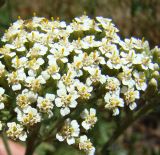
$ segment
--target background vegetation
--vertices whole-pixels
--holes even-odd
[[[141,38],[143,37],[150,42],[151,46],[152,47],[160,43],[160,0],[80,0],[14,0],[0,0],[0,34],[1,36],[8,27],[9,27],[10,23],[16,20],[19,15],[22,19],[27,19],[33,16],[33,12],[36,12],[37,16],[43,16],[49,18],[53,17],[55,18],[59,17],[68,21],[72,20],[73,17],[81,15],[85,12],[91,17],[102,16],[112,18],[114,22],[120,30],[120,34],[122,38],[127,37],[133,36]],[[158,106],[155,111],[152,112],[148,115],[142,118],[131,126],[127,130],[110,149],[110,154],[113,155],[160,155],[160,106]],[[71,148],[62,144],[55,142],[55,140],[50,140],[50,145],[44,142],[37,150],[37,155],[50,155],[54,154],[59,155],[78,155],[79,153]],[[95,135],[96,139],[99,139],[97,145],[102,145],[108,140],[111,135],[112,131],[115,127],[113,118],[106,120],[104,115],[104,119],[95,126],[100,135]],[[57,145],[63,145],[57,151],[52,144],[53,142]],[[120,119],[118,116],[116,119],[120,126],[121,124]],[[64,149],[60,149],[63,147]],[[104,132],[109,131],[111,132]]]

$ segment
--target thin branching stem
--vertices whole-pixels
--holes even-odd
[[[158,97],[154,99],[147,104],[142,108],[138,110],[138,111],[133,114],[133,116],[127,117],[127,118],[121,126],[115,130],[115,131],[111,137],[105,144],[102,149],[101,152],[102,155],[107,155],[109,151],[109,147],[123,134],[126,129],[130,126],[138,119],[152,111],[156,108],[159,103],[160,99],[160,97]]]
[[[30,133],[27,139],[27,141],[25,155],[32,155],[34,152],[37,146],[37,138],[39,133],[40,125],[41,124],[36,125],[32,130],[31,132],[30,130]]]
[[[8,138],[7,138],[5,133],[3,131],[2,136],[2,140],[6,150],[7,154],[8,155],[12,155],[9,145],[8,140]]]

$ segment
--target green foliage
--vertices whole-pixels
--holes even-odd
[[[36,149],[36,153],[39,155],[49,155],[53,154],[58,155],[65,155],[63,154],[68,155],[86,155],[81,152],[77,151],[77,149],[75,149],[72,147],[70,147],[64,144],[60,144],[60,146],[57,146],[55,149],[55,146],[51,144],[47,143],[43,143]]]

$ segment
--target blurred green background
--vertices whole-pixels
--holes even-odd
[[[85,11],[90,17],[100,16],[112,18],[114,23],[116,24],[120,31],[121,38],[133,36],[140,38],[144,37],[147,40],[149,40],[151,47],[155,46],[160,44],[160,0],[0,0],[0,35],[3,35],[4,31],[9,27],[10,23],[14,22],[17,18],[19,16],[24,19],[27,19],[33,16],[33,13],[36,12],[37,16],[41,16],[49,18],[54,17],[54,18],[59,17],[63,20],[70,21],[76,16],[82,15]],[[158,109],[146,117],[144,117],[127,130],[124,135],[121,136],[111,151],[110,155],[160,155],[160,108]],[[55,152],[55,149],[52,144],[43,143],[38,150],[38,155],[50,155],[54,154],[59,155],[78,155],[78,152],[71,148],[63,144],[58,143],[55,145],[61,145],[65,149],[60,149]],[[103,145],[110,135],[106,135],[106,130],[109,131],[114,129],[114,123],[110,122],[110,124],[104,117],[104,120],[96,125],[96,130],[102,134],[94,136],[100,141],[98,145]],[[111,132],[107,132],[108,134]]]

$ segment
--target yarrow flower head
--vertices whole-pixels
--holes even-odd
[[[118,115],[119,114],[119,110],[118,107],[124,107],[124,102],[122,98],[121,98],[116,94],[114,94],[106,93],[105,98],[104,96],[105,101],[107,104],[106,103],[105,108],[107,108],[113,110],[113,115]]]
[[[45,98],[41,97],[38,97],[37,102],[38,103],[37,106],[40,110],[42,112],[46,113],[50,115],[52,115],[52,111],[50,110],[52,110],[54,105],[53,102],[55,98],[55,95],[53,94],[48,94],[48,92],[45,96]]]
[[[69,145],[74,144],[75,142],[75,137],[78,137],[79,135],[79,133],[80,131],[78,122],[76,120],[72,120],[72,121],[68,119],[65,121],[65,122],[64,126],[62,128],[59,133],[56,134],[56,138],[60,141],[62,141],[66,140]]]
[[[88,139],[86,135],[82,135],[84,136],[80,136],[79,143],[79,149],[82,150],[88,154],[86,155],[94,155],[95,153],[95,149],[93,145],[90,141],[90,139]]]
[[[88,130],[92,127],[93,127],[96,122],[97,122],[96,111],[95,109],[91,108],[89,112],[86,108],[81,114],[82,119],[84,119],[84,121],[82,123],[83,129],[84,127],[87,131]]]
[[[17,124],[14,122],[10,122],[12,123],[7,123],[8,129],[6,132],[9,137],[15,140],[18,139],[22,140],[20,141],[25,141],[27,137],[26,131],[25,133],[24,130],[22,126],[23,125]]]
[[[25,20],[19,19],[10,26],[1,39],[2,45],[0,49],[0,131],[6,132],[7,136],[15,140],[20,140],[25,141],[34,129],[46,129],[45,133],[49,130],[46,126],[46,122],[50,121],[54,125],[55,136],[58,141],[73,145],[89,155],[95,154],[95,148],[92,142],[92,138],[87,135],[92,130],[103,113],[111,112],[114,116],[118,115],[123,107],[133,110],[139,107],[141,97],[145,98],[145,93],[152,83],[152,89],[158,90],[159,86],[159,68],[160,56],[159,58],[160,49],[157,47],[150,49],[148,42],[143,39],[131,38],[121,39],[117,31],[119,31],[113,23],[111,19],[100,17],[92,19],[85,15],[82,16],[74,18],[69,24],[64,21],[56,20],[49,20],[45,18],[36,16],[29,20]]]

